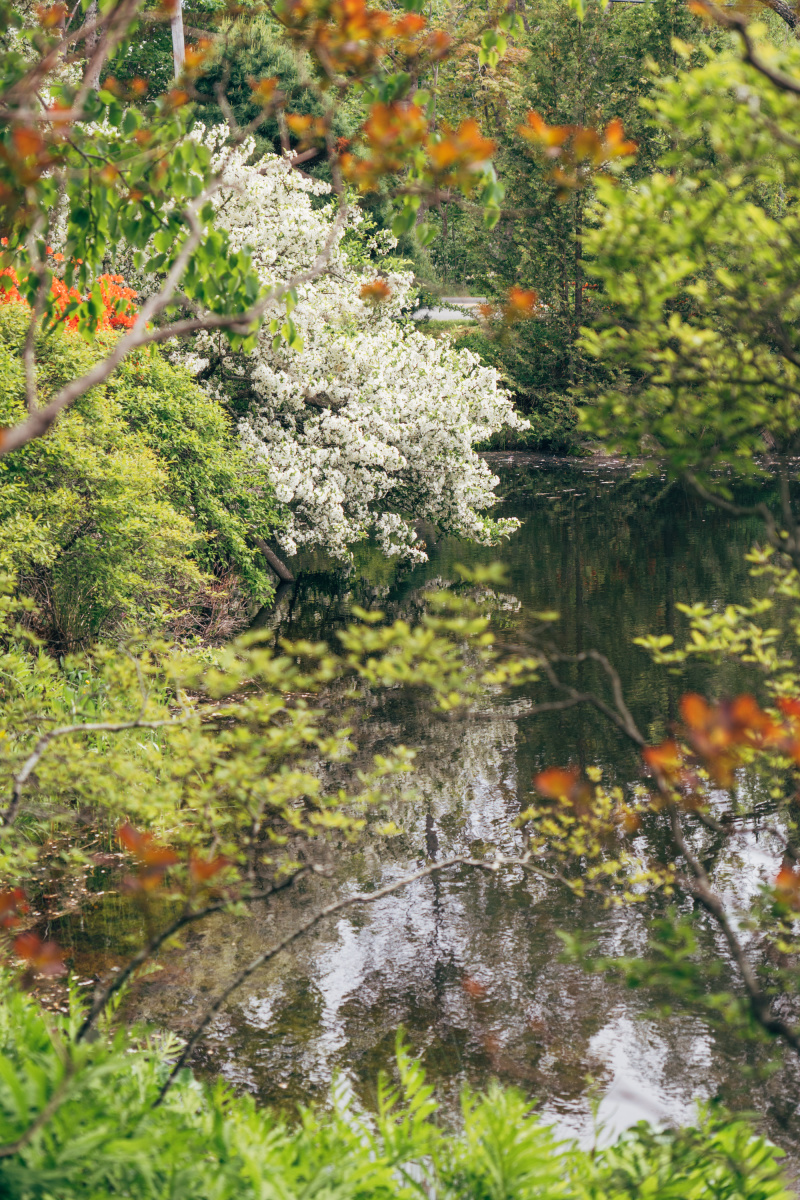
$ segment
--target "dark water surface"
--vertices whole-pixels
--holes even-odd
[[[580,930],[598,937],[602,951],[628,953],[644,945],[655,908],[607,912],[595,899],[579,902],[533,879],[492,877],[458,870],[422,881],[369,907],[330,920],[253,978],[220,1014],[197,1062],[272,1103],[324,1096],[333,1072],[342,1071],[367,1101],[378,1069],[390,1065],[400,1024],[449,1104],[465,1081],[482,1087],[492,1075],[523,1088],[567,1131],[591,1136],[591,1096],[601,1096],[600,1117],[613,1130],[640,1118],[690,1121],[696,1100],[719,1096],[737,1108],[759,1108],[773,1137],[795,1147],[796,1081],[782,1072],[763,1084],[741,1073],[758,1058],[712,1034],[695,1014],[682,1011],[663,1021],[645,1015],[652,999],[562,962],[558,930]],[[483,549],[447,537],[431,546],[427,565],[405,574],[366,549],[350,577],[310,561],[299,583],[258,619],[278,635],[332,637],[354,601],[413,618],[427,583],[456,579],[455,565],[503,561],[509,577],[498,603],[512,641],[522,638],[538,610],[558,608],[563,615],[553,638],[566,651],[598,647],[616,664],[637,724],[649,738],[659,738],[676,713],[678,697],[691,686],[723,695],[747,683],[731,669],[696,668],[682,679],[670,676],[631,643],[640,634],[685,631],[678,603],[738,603],[759,590],[748,577],[744,554],[760,532],[757,522],[736,522],[661,481],[637,481],[618,463],[564,466],[518,461],[502,468],[503,514],[520,517],[521,530],[501,548]],[[398,795],[392,811],[404,835],[343,850],[335,857],[335,882],[315,881],[267,910],[211,921],[163,960],[163,970],[140,983],[130,1002],[131,1012],[183,1032],[236,971],[336,892],[374,888],[438,856],[515,848],[519,837],[510,824],[531,795],[531,776],[548,765],[598,764],[607,778],[624,784],[638,775],[638,755],[598,713],[583,709],[529,716],[531,703],[550,697],[546,685],[531,685],[520,694],[487,696],[473,721],[431,721],[411,705],[387,704],[373,715],[371,750],[400,741],[420,747],[414,797]],[[109,895],[58,936],[72,941],[86,970],[118,962],[120,938],[139,918]],[[769,846],[739,847],[720,869],[750,887],[774,867]],[[585,686],[605,686],[593,667],[569,668]]]

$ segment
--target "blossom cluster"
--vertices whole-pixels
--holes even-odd
[[[324,251],[330,250],[324,273],[296,288],[291,345],[274,331],[287,320],[283,305],[276,302],[259,335],[257,347],[246,357],[201,336],[190,362],[198,372],[212,360],[221,362],[221,380],[237,378],[249,388],[249,411],[240,428],[244,441],[267,465],[279,499],[291,513],[280,542],[290,555],[303,546],[321,546],[336,557],[347,558],[353,542],[374,535],[385,554],[421,561],[427,557],[414,525],[422,520],[448,532],[491,545],[517,527],[513,520],[494,520],[484,512],[495,503],[496,478],[473,448],[503,426],[523,427],[495,372],[471,353],[420,333],[401,314],[412,298],[413,276],[406,271],[386,269],[379,288],[367,286],[374,277],[349,261],[343,235],[363,219],[355,207],[336,228],[337,200],[323,201],[329,187],[292,169],[288,161],[271,155],[248,166],[254,148],[248,142],[231,154],[212,133],[205,135],[225,166],[224,185],[217,197],[218,219],[239,246],[249,246],[264,284],[285,284],[309,269]]]

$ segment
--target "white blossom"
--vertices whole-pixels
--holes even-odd
[[[323,276],[297,288],[298,303],[291,315],[303,349],[291,349],[269,329],[270,318],[287,319],[282,306],[268,313],[255,350],[245,364],[223,349],[225,371],[243,373],[252,391],[249,413],[241,425],[242,440],[267,464],[278,498],[291,512],[281,543],[290,555],[302,546],[321,546],[336,557],[347,558],[352,544],[373,534],[385,554],[420,561],[427,558],[413,526],[422,519],[445,531],[491,545],[518,526],[515,520],[493,520],[482,511],[494,505],[497,479],[472,447],[504,426],[525,427],[499,383],[497,372],[468,351],[426,336],[400,317],[414,284],[411,273],[396,270],[385,277],[392,294],[377,306],[360,299],[361,286],[370,279],[349,262],[342,241],[347,228],[363,220],[355,206],[336,238]],[[318,203],[330,188],[292,169],[287,161],[271,155],[252,166],[246,163],[254,148],[249,142],[231,154],[213,132],[212,146],[221,164],[227,156],[223,187],[216,199],[219,224],[230,232],[237,246],[248,246],[265,285],[285,283],[310,267],[332,233],[337,202]],[[198,340],[198,354],[219,353],[219,344]],[[385,253],[391,244],[385,234],[377,234],[372,248]],[[194,355],[192,366],[199,371],[208,360]]]

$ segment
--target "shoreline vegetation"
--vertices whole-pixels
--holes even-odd
[[[800,19],[782,0],[739,9],[702,0],[623,4],[594,0],[268,0],[267,6],[186,0],[174,10],[142,0],[0,1],[0,1197],[15,1200],[791,1200],[797,1164],[761,1134],[800,1146],[800,568]],[[237,1060],[234,1009],[249,982],[334,919],[353,941],[388,898],[398,898],[384,952],[431,963],[427,979],[404,990],[341,954],[335,963],[351,1011],[341,1073],[317,1071],[319,1107],[258,1106]],[[620,1136],[561,1141],[535,1109],[551,1070],[585,1114],[601,1111],[594,1071],[611,986],[642,999],[622,1014],[626,1055],[644,1054],[628,1017],[658,1022],[662,1074],[707,1055],[720,1086],[684,1079],[684,1095],[712,1097],[677,1124],[638,1122]],[[285,995],[286,1023],[266,996],[259,1029],[296,1067],[321,996],[302,981]],[[113,928],[104,955],[79,979],[64,917],[85,920],[91,890]],[[185,1009],[150,1029],[126,1018],[125,997],[159,973]],[[467,291],[487,298],[477,320],[412,324],[404,314]],[[200,1046],[220,1030],[235,1083],[203,1080]],[[192,980],[187,958],[230,918],[240,928]],[[459,936],[519,1011],[501,1010],[458,946]],[[358,1021],[383,987],[372,1045]],[[311,580],[292,577],[303,553],[325,563]],[[528,471],[501,495],[496,463]],[[186,989],[163,965],[183,952]],[[432,898],[415,929],[415,888]]]

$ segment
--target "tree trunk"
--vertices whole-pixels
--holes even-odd
[[[762,3],[773,11],[794,31],[796,36],[800,36],[800,29],[798,26],[798,16],[793,7],[784,0],[762,0]]]
[[[252,535],[253,541],[264,557],[269,565],[275,572],[282,582],[290,583],[294,582],[294,577],[290,571],[270,548],[264,540],[256,535]]]
[[[175,10],[171,18],[171,25],[174,67],[174,73],[176,80],[182,74],[185,62],[185,44],[183,24],[182,0],[175,0]]]
[[[576,210],[574,231],[575,235],[575,253],[574,276],[575,280],[574,313],[575,337],[577,338],[582,321],[583,281],[581,256],[582,252],[582,198],[579,192],[575,197]]]
[[[100,76],[102,65],[102,60],[94,61],[99,39],[99,29],[87,34],[85,41],[86,59],[87,60],[85,82],[94,90],[98,90],[100,85]],[[86,12],[86,23],[94,23],[98,17],[98,5],[97,0],[92,0]]]

